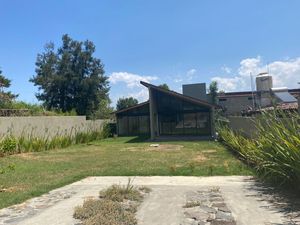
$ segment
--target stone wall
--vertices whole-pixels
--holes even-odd
[[[17,137],[24,136],[26,137],[31,136],[43,138],[50,137],[50,138],[56,135],[73,135],[77,132],[83,132],[91,130],[101,130],[106,120],[86,120],[86,116],[34,116],[32,117],[0,117],[0,136],[11,135]]]

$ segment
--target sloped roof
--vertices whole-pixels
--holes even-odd
[[[140,81],[141,84],[148,88],[152,88],[153,89],[167,94],[181,99],[195,104],[208,106],[209,107],[211,108],[218,107],[217,105],[209,103],[209,102],[195,98],[178,93],[174,91],[168,90],[165,89],[143,81]]]
[[[144,102],[143,102],[133,106],[122,109],[114,112],[116,114],[124,112],[130,110],[141,107],[147,104],[149,104],[149,100]]]

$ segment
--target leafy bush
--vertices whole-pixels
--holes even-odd
[[[234,132],[225,126],[220,126],[218,129],[219,135],[221,139],[225,144],[256,169],[259,175],[260,175],[265,179],[280,184],[290,184],[295,185],[296,188],[300,183],[300,116],[296,113],[288,113],[280,111],[276,111],[272,112],[265,112],[254,120],[258,134],[256,139],[248,139]]]
[[[3,138],[0,143],[0,152],[3,154],[11,154],[15,152],[16,152],[17,148],[17,140],[13,137],[9,136],[4,138]]]
[[[22,116],[54,116],[58,115],[63,116],[76,116],[77,114],[75,110],[74,110],[67,112],[63,112],[60,110],[47,110],[42,106],[44,105],[37,104],[27,103],[23,101],[12,101],[2,106],[1,108],[19,110],[28,110],[24,112],[22,112]]]
[[[116,123],[106,123],[103,127],[103,134],[105,138],[109,137],[113,137],[114,134],[116,134]]]

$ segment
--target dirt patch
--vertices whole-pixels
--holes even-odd
[[[35,159],[40,158],[32,153],[19,153],[21,154],[17,154],[16,156],[23,159],[30,160],[31,160]]]
[[[167,144],[156,144],[152,146],[140,147],[128,147],[121,150],[122,151],[138,152],[139,151],[164,151],[168,152],[175,151],[179,151],[184,147],[183,145]]]
[[[61,162],[70,161],[70,158],[66,156],[47,156],[49,155],[41,156],[37,155],[33,153],[19,153],[21,154],[17,154],[16,156],[22,159],[29,160],[37,160],[49,162]]]
[[[184,147],[183,145],[167,144],[160,144],[156,146],[150,146],[145,149],[147,151],[179,151]]]
[[[0,192],[11,193],[13,193],[25,190],[25,186],[15,186],[6,188],[2,187],[2,189],[0,186]]]
[[[144,149],[140,147],[128,147],[121,150],[122,151],[128,151],[132,152],[143,151]]]
[[[210,149],[202,151],[202,153],[216,153],[218,151],[213,149]]]
[[[207,158],[205,156],[201,154],[197,154],[193,159],[194,162],[203,162],[207,160]]]

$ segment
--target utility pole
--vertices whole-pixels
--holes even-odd
[[[253,87],[253,83],[252,74],[250,71],[250,79],[251,85],[252,99],[252,106],[253,106],[252,110],[256,109],[255,108],[254,92]]]
[[[298,112],[300,115],[300,93],[298,93]],[[297,83],[300,85],[300,82]]]

